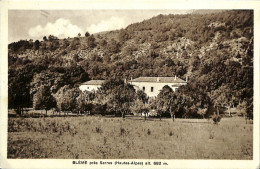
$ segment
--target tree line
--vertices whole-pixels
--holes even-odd
[[[184,94],[184,91],[191,90],[189,87],[182,86],[176,93],[167,85],[163,87],[163,88],[157,97],[148,99],[148,96],[141,90],[136,91],[130,84],[118,79],[110,79],[105,81],[99,89],[95,92],[81,91],[77,88],[71,88],[68,86],[63,86],[53,95],[50,93],[51,89],[46,85],[42,85],[33,96],[33,109],[45,109],[47,111],[51,109],[58,112],[72,112],[78,114],[92,114],[111,115],[120,116],[124,119],[127,114],[141,114],[145,115],[145,120],[151,110],[156,110],[157,114],[157,117],[171,117],[174,121],[174,117],[187,118],[205,118],[211,116],[214,110],[212,111],[213,106],[211,100],[205,93],[199,92],[194,90],[192,95]]]

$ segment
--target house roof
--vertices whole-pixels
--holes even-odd
[[[166,83],[185,83],[187,82],[177,77],[141,77],[131,80],[131,82],[151,82]]]
[[[85,82],[80,85],[100,85],[104,83],[104,80],[91,80],[86,82]]]

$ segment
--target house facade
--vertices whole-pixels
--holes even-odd
[[[79,88],[81,91],[88,91],[90,92],[97,91],[101,86],[104,82],[104,80],[91,80],[86,82],[85,82],[80,85]]]
[[[185,82],[184,80],[183,80],[175,76],[176,77],[141,77],[131,80],[130,79],[130,84],[132,84],[134,86],[135,90],[142,90],[146,93],[148,97],[155,97],[159,94],[163,87],[167,85],[173,89],[173,91],[176,91],[177,88],[183,85],[186,85],[187,83],[187,77]]]
[[[155,97],[159,94],[163,87],[167,85],[172,88],[173,91],[176,91],[176,89],[183,85],[186,85],[187,83],[187,77],[185,82],[184,80],[183,80],[175,76],[176,77],[140,77],[135,79],[131,79],[131,80],[127,82],[130,83],[134,87],[136,91],[138,90],[142,90],[146,93],[148,97]],[[81,91],[88,91],[90,92],[97,91],[101,86],[104,82],[104,80],[91,80],[81,84],[80,87],[79,87]]]

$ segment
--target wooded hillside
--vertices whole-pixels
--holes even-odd
[[[47,35],[41,40],[21,40],[8,45],[8,82],[9,108],[26,107],[32,107],[34,95],[41,89],[49,90],[51,95],[55,96],[62,91],[69,89],[77,88],[79,84],[91,79],[108,79],[112,78],[125,79],[136,78],[142,76],[177,76],[184,79],[188,76],[189,81],[188,85],[180,88],[177,92],[196,100],[197,105],[200,106],[205,98],[209,98],[212,105],[231,106],[238,106],[246,112],[252,113],[253,109],[253,36],[254,32],[253,25],[253,10],[232,10],[207,14],[163,15],[157,16],[139,23],[135,23],[130,25],[124,29],[90,35],[87,31],[85,35],[80,35],[72,38],[60,39],[51,35]]]

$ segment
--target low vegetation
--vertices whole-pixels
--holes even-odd
[[[220,121],[221,120],[221,116],[219,115],[214,114],[212,118],[212,119],[214,123],[214,124],[218,124]]]
[[[91,159],[95,158],[100,159],[109,159],[114,158],[125,159],[129,158],[146,159],[243,159],[245,160],[253,158],[253,125],[245,123],[243,119],[239,117],[235,118],[223,118],[219,125],[214,125],[213,122],[206,119],[176,119],[174,124],[170,119],[150,119],[145,121],[136,117],[129,117],[125,119],[117,118],[110,118],[87,116],[80,117],[26,118],[9,118],[8,133],[8,158],[34,158],[77,159]]]

